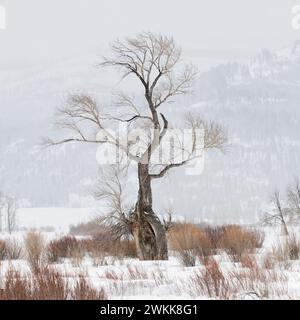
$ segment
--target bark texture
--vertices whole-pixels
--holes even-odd
[[[135,239],[138,257],[142,260],[168,260],[168,253],[166,231],[162,223],[153,210],[152,205],[152,199],[151,178],[149,174],[149,168],[147,164],[139,164],[138,167],[139,189],[137,202],[135,207],[134,216],[134,220],[132,228],[132,233]]]

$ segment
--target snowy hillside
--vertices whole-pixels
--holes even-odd
[[[231,221],[241,219],[246,222],[255,220],[261,211],[264,204],[275,187],[285,187],[294,175],[300,174],[300,136],[299,132],[300,112],[299,108],[300,94],[300,42],[290,48],[274,53],[264,50],[246,64],[230,63],[218,66],[200,75],[193,96],[168,107],[166,113],[169,119],[178,117],[182,111],[182,105],[188,106],[202,114],[205,118],[218,120],[227,127],[230,145],[225,155],[215,153],[207,155],[204,175],[184,177],[184,170],[173,170],[170,176],[159,182],[156,206],[160,209],[173,206],[177,214],[201,220]],[[0,188],[22,199],[27,199],[27,204],[34,206],[89,206],[89,186],[97,174],[96,155],[95,146],[65,146],[53,149],[43,149],[38,146],[40,139],[50,134],[55,135],[51,124],[56,107],[60,106],[67,93],[74,90],[87,91],[106,98],[109,91],[117,83],[106,79],[111,79],[108,73],[95,68],[98,57],[92,55],[86,58],[62,61],[55,63],[30,65],[26,68],[9,67],[1,68],[0,79]]]

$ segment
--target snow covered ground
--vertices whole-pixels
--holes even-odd
[[[50,228],[54,229],[59,232],[68,232],[70,225],[85,222],[93,219],[97,214],[97,209],[93,208],[19,208],[17,214],[17,223],[19,228],[24,228],[28,229],[33,228],[41,229]]]
[[[300,299],[300,260],[291,260],[270,262],[275,259],[274,250],[280,243],[284,243],[285,239],[279,227],[263,228],[266,236],[263,247],[247,257],[251,262],[233,262],[226,253],[222,252],[212,258],[218,263],[217,270],[207,266],[199,260],[195,267],[186,267],[182,265],[176,252],[170,252],[170,257],[168,261],[140,261],[128,258],[107,257],[96,267],[91,257],[86,256],[79,261],[75,258],[65,259],[59,263],[51,264],[51,268],[58,270],[68,279],[72,281],[82,275],[87,278],[94,288],[104,288],[109,299],[223,299]],[[56,228],[51,232],[42,231],[42,234],[47,241],[60,237],[68,233],[68,225],[88,221],[96,213],[90,209],[74,209],[36,208],[34,209],[21,209],[18,215],[20,226],[28,228],[33,227],[39,228],[52,227]],[[0,261],[0,278],[2,282],[6,271],[12,267],[23,272],[31,272],[27,261],[24,257],[18,260]],[[10,240],[14,239],[22,244],[27,231],[23,230],[10,234],[4,233],[0,234],[0,239]],[[294,227],[293,232],[299,235],[299,227]],[[267,260],[270,255],[269,263],[271,265],[267,268]]]

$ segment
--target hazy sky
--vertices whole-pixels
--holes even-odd
[[[37,59],[46,58],[50,59],[75,55],[97,50],[115,38],[134,34],[140,31],[153,31],[173,35],[189,56],[206,59],[224,60],[234,58],[244,58],[263,48],[277,49],[290,44],[296,39],[300,37],[300,31],[293,30],[291,26],[291,8],[296,4],[300,4],[300,0],[253,0],[249,1],[235,0],[151,0],[147,1],[139,0],[13,0],[0,0],[0,5],[6,6],[7,24],[7,30],[0,30],[0,60],[13,59]]]

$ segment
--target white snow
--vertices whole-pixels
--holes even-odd
[[[69,230],[70,225],[85,222],[90,220],[94,218],[97,214],[97,209],[93,208],[20,208],[17,213],[18,227],[30,229],[31,228],[45,228],[50,227],[56,230],[65,232]]]
[[[77,278],[79,274],[84,274],[95,288],[104,288],[109,299],[141,299],[145,300],[158,299],[214,299],[218,297],[210,297],[202,292],[195,283],[195,275],[205,268],[199,260],[195,267],[186,267],[182,266],[175,253],[171,251],[169,261],[138,261],[137,259],[106,257],[106,264],[95,267],[91,258],[87,256],[78,264],[75,259],[65,259],[58,263],[50,266],[63,273],[65,278],[71,281]],[[93,215],[93,209],[55,208],[29,208],[19,210],[18,218],[21,226],[28,228],[34,227],[38,228],[50,226],[57,228],[55,232],[42,232],[47,242],[68,232],[68,225],[89,220]],[[300,261],[286,261],[283,265],[277,264],[271,272],[275,272],[278,279],[267,284],[268,295],[259,297],[259,299],[300,299]],[[265,227],[264,231],[266,236],[263,248],[257,250],[256,254],[252,255],[261,266],[264,257],[276,246],[284,240],[280,227]],[[220,252],[215,258],[224,274],[228,275],[230,280],[230,272],[241,272],[248,270],[239,263],[233,263],[226,254]],[[5,271],[12,267],[23,272],[30,272],[28,262],[24,259],[13,261],[0,261],[0,284]],[[0,239],[15,239],[21,244],[27,231],[18,231],[10,235],[6,233],[0,234]],[[246,289],[235,293],[230,299],[258,299],[256,295],[249,294]],[[290,227],[295,234],[299,234],[299,227]],[[257,288],[263,288],[264,284],[257,282]]]

